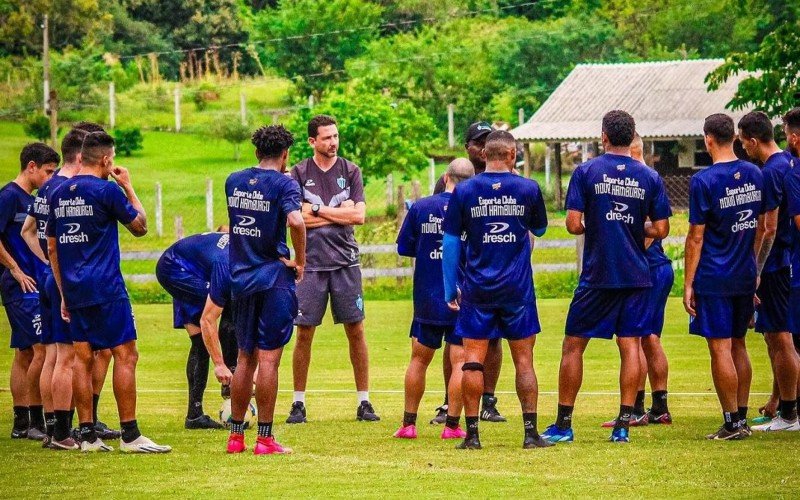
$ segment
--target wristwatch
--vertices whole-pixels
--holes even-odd
[[[314,216],[318,216],[319,215],[320,205],[318,204],[313,204],[311,209],[312,213]]]

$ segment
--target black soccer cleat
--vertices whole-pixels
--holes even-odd
[[[507,422],[506,418],[500,414],[496,407],[497,399],[496,397],[489,397],[484,399],[483,404],[483,409],[480,415],[480,419],[483,421],[496,422]]]
[[[356,418],[359,421],[379,421],[380,417],[376,414],[373,407],[369,401],[362,401],[357,409],[357,413]]]
[[[724,426],[721,426],[717,432],[707,435],[706,434],[706,439],[713,440],[740,440],[745,438],[748,436],[742,430],[738,428],[732,431],[728,431]]]
[[[121,435],[121,431],[109,428],[106,424],[101,421],[97,420],[95,423],[94,428],[96,434],[99,439],[104,440],[111,440],[120,439]]]
[[[202,416],[193,419],[187,418],[185,420],[185,429],[223,429],[224,427],[222,424],[214,420],[208,415],[200,415]]]
[[[11,439],[26,439],[28,435],[28,428],[26,427],[24,428],[12,428],[11,435]]]
[[[38,441],[44,441],[47,437],[46,431],[35,427],[29,427],[27,434],[27,439]]]
[[[461,449],[478,450],[482,449],[482,448],[478,435],[474,436],[469,436],[463,440],[460,444],[456,445],[456,449]]]
[[[437,413],[435,417],[430,420],[430,424],[442,424],[446,423],[448,405],[443,405],[435,409]]]
[[[295,401],[292,405],[289,415],[286,421],[287,424],[295,424],[306,423],[306,410],[303,402]]]
[[[523,449],[545,448],[550,447],[556,444],[543,438],[538,434],[534,435],[530,435],[526,434],[524,438],[523,445]]]

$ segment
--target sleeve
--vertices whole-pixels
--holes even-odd
[[[464,230],[461,209],[462,204],[458,186],[451,196],[445,216],[443,226],[443,232],[460,238]]]
[[[696,174],[690,181],[689,220],[690,224],[697,225],[705,225],[711,208],[711,204],[706,193],[703,184]]]
[[[0,233],[4,233],[10,221],[13,220],[15,211],[15,205],[11,199],[6,194],[7,190],[0,192]]]
[[[366,202],[364,194],[364,189],[362,175],[360,169],[354,165],[350,176],[350,199],[355,203]]]
[[[773,168],[766,168],[762,170],[763,180],[763,210],[766,212],[777,209],[780,205],[783,197],[783,186],[780,177],[780,172]]]
[[[788,212],[789,216],[793,218],[800,215],[800,170],[792,169],[784,178],[784,193],[787,198]]]
[[[580,167],[573,172],[568,187],[565,206],[567,210],[573,210],[581,212],[585,212],[585,197],[583,189],[583,169]]]
[[[535,187],[530,205],[532,211],[529,223],[529,230],[537,236],[542,236],[548,224],[546,209],[542,193],[538,185],[534,183]]]
[[[300,210],[302,206],[302,202],[299,185],[296,181],[292,180],[286,183],[287,185],[284,194],[280,202],[282,211],[286,214]]]
[[[672,216],[672,212],[669,199],[663,182],[660,176],[656,175],[654,179],[654,185],[653,196],[648,213],[648,215],[651,221],[656,221],[666,219]]]
[[[137,210],[133,207],[121,189],[115,184],[109,182],[104,190],[103,197],[103,202],[105,207],[109,212],[113,218],[117,220],[124,225],[133,221],[139,214]]]
[[[229,267],[227,264],[220,262],[215,262],[212,268],[209,293],[209,297],[213,303],[220,307],[225,307],[230,297],[230,285],[231,281]]]
[[[396,240],[398,254],[402,256],[412,257],[416,257],[416,252],[418,236],[417,232],[418,228],[417,217],[417,204],[411,206],[404,220]]]
[[[443,256],[442,265],[445,300],[449,302],[453,300],[457,297],[457,288],[460,256],[462,253],[462,246],[460,237],[452,234],[445,233],[443,240]]]
[[[444,179],[444,175],[443,175],[439,177],[439,178],[436,182],[434,189],[433,194],[439,194],[445,191],[446,187],[446,185]]]

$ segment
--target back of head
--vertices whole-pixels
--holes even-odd
[[[327,115],[317,115],[310,120],[308,124],[308,137],[312,138],[316,138],[319,133],[319,128],[324,126],[337,125],[337,123],[334,117]]]
[[[764,143],[771,143],[774,139],[774,132],[772,123],[767,114],[761,111],[752,111],[741,118],[738,125],[743,140],[747,140],[754,139],[759,142]]]
[[[86,131],[74,128],[63,137],[61,144],[61,152],[65,163],[72,163],[76,161],[78,156],[81,152],[84,140],[87,133]]]
[[[60,161],[60,156],[56,151],[46,144],[39,142],[31,143],[24,146],[20,154],[20,170],[23,172],[31,161],[39,168],[46,164],[58,164]]]
[[[114,139],[110,135],[103,131],[87,133],[83,142],[81,151],[82,159],[84,165],[98,165],[104,156],[110,156],[115,143]]]
[[[617,147],[629,147],[634,138],[636,128],[634,118],[627,112],[620,110],[612,110],[605,114],[602,120],[602,129],[611,145]]]
[[[100,132],[105,132],[105,129],[100,125],[96,123],[86,121],[82,121],[77,123],[73,126],[73,130],[79,130],[83,131],[87,133]]]
[[[447,166],[446,174],[449,181],[454,186],[465,180],[475,176],[475,170],[473,165],[469,159],[465,158],[456,158]]]
[[[795,107],[784,115],[782,119],[784,125],[795,133],[800,133],[800,107]]]
[[[512,134],[506,131],[495,130],[487,135],[484,150],[487,162],[495,161],[510,160],[512,164],[516,156],[516,141]],[[513,151],[513,156],[508,153]]]
[[[253,133],[251,141],[256,149],[256,155],[259,160],[264,159],[276,159],[281,157],[283,153],[289,149],[294,143],[294,139],[291,133],[281,125],[274,125],[272,126],[265,126],[258,129]]]
[[[709,115],[705,120],[703,130],[704,134],[713,138],[718,145],[728,145],[732,144],[735,137],[734,123],[731,117],[722,113]]]

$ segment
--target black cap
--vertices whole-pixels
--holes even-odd
[[[466,142],[468,142],[482,138],[486,136],[494,130],[488,122],[482,121],[480,122],[476,122],[470,125],[467,131],[466,136]]]

